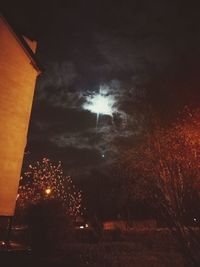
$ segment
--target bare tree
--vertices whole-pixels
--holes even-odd
[[[146,141],[140,148],[136,150],[132,149],[125,154],[121,160],[121,167],[124,173],[132,183],[132,192],[133,197],[145,198],[148,199],[165,221],[172,232],[174,237],[178,240],[185,255],[192,266],[200,266],[200,237],[199,232],[200,212],[200,133],[200,113],[197,111],[192,113],[186,110],[183,117],[169,128],[157,128],[152,134],[147,136]]]

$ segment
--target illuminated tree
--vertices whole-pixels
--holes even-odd
[[[38,204],[43,201],[48,201],[53,200],[57,201],[62,204],[62,208],[63,207],[66,214],[71,217],[75,217],[81,214],[81,203],[82,197],[81,192],[77,190],[70,176],[65,176],[60,162],[56,165],[52,164],[50,160],[44,157],[41,162],[37,161],[35,165],[29,165],[28,169],[21,178],[18,195],[17,204],[18,209],[24,210],[31,205]]]
[[[136,198],[143,198],[147,199],[162,217],[177,239],[180,243],[185,255],[193,266],[200,266],[200,239],[197,235],[197,229],[200,225],[200,134],[200,115],[199,111],[191,113],[186,109],[182,118],[169,128],[157,128],[152,134],[147,136],[146,142],[138,149],[128,151],[121,161],[121,167],[125,175],[132,186],[132,196]],[[130,184],[127,186],[130,188]]]

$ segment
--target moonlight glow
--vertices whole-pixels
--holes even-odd
[[[113,107],[115,103],[115,101],[114,97],[103,93],[102,94],[100,90],[100,93],[90,96],[87,97],[86,100],[87,101],[83,106],[84,109],[88,110],[93,113],[102,114],[112,116],[114,109]]]

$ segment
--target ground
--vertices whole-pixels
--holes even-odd
[[[108,233],[104,234],[104,238],[95,243],[87,242],[62,242],[62,245],[57,249],[49,251],[45,249],[36,253],[1,253],[0,259],[4,264],[4,266],[9,266],[32,267],[32,266],[55,267],[120,267],[124,266],[129,267],[181,267],[186,266],[176,243],[171,236],[166,230],[150,230],[134,231],[122,235],[118,233]]]

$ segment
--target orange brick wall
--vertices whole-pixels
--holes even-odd
[[[0,215],[8,216],[12,216],[14,212],[17,193],[24,151],[26,144],[27,133],[34,91],[36,77],[37,73],[30,63],[30,59],[8,28],[0,16]]]

